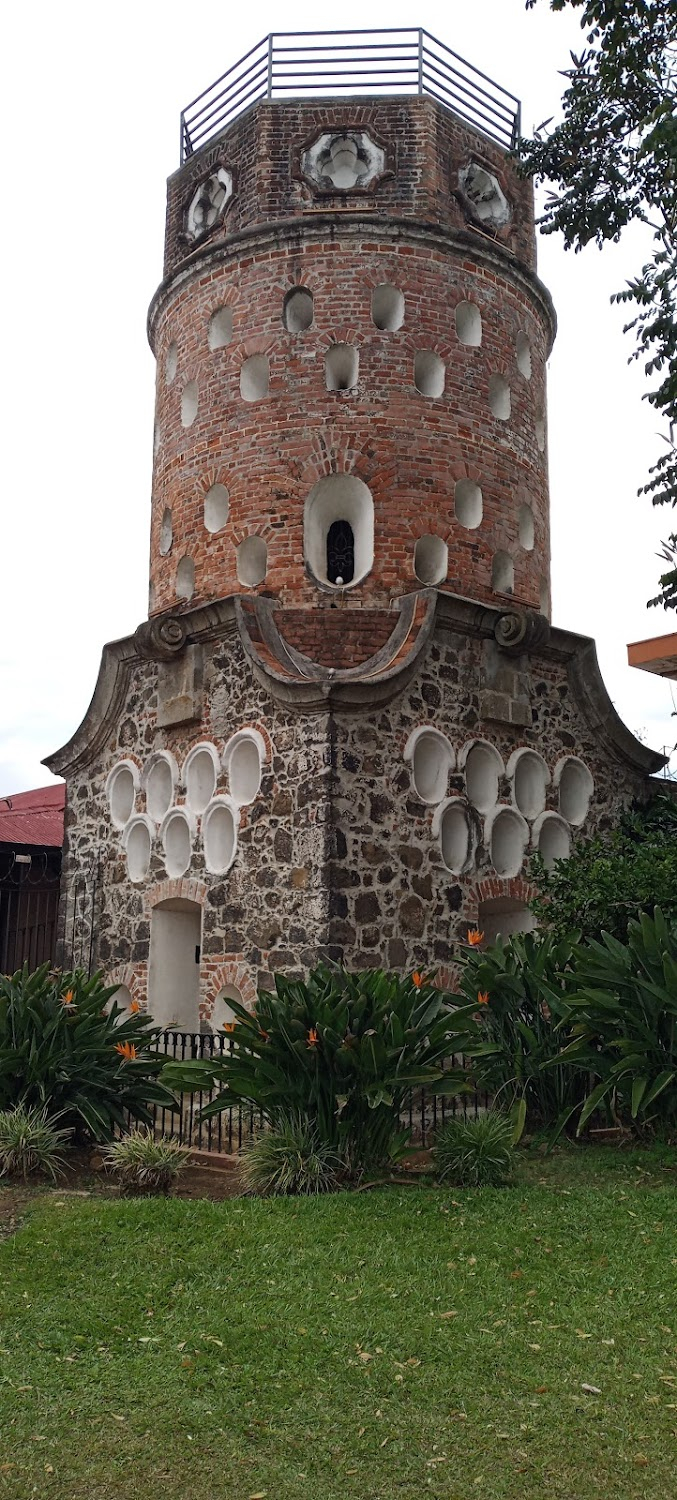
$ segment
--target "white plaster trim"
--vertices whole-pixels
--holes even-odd
[[[145,793],[150,775],[155,766],[163,761],[169,766],[174,792],[179,783],[179,767],[173,754],[166,750],[159,750],[152,753],[144,765],[141,777],[141,788]]]
[[[579,827],[584,823],[589,811],[589,807],[594,791],[594,780],[592,774],[584,761],[576,756],[568,755],[563,757],[557,762],[553,775],[553,784],[559,791],[561,800],[561,781],[566,768],[571,765],[576,767],[578,773],[582,773],[581,779],[587,798],[585,809],[581,816],[564,818],[564,814],[560,814],[570,826]]]
[[[233,752],[241,741],[246,739],[251,740],[256,744],[259,754],[260,764],[264,764],[267,758],[267,746],[262,734],[256,728],[243,728],[232,735],[228,741],[223,752],[222,761],[224,770],[228,773]]]
[[[444,799],[437,807],[433,816],[432,825],[433,834],[439,839],[440,851],[445,869],[454,874],[460,876],[467,873],[473,868],[477,843],[475,821],[472,810],[466,798],[456,795]],[[451,866],[445,861],[442,845],[442,826],[446,811],[453,806],[459,808],[463,815],[468,835],[466,856],[460,869]]]
[[[485,819],[484,832],[484,844],[490,852],[491,863],[498,876],[505,879],[513,878],[520,873],[529,841],[529,828],[526,820],[516,807],[509,804],[498,803]],[[518,826],[521,839],[521,848],[519,860],[514,866],[506,870],[498,870],[493,861],[492,838],[495,826],[500,818],[508,818]]]
[[[570,841],[571,839],[571,826],[561,814],[553,810],[546,810],[535,819],[532,826],[531,835],[531,843],[534,849],[538,847],[541,832],[545,824],[554,823],[564,828]]]
[[[124,849],[127,856],[127,871],[130,882],[136,885],[141,885],[146,879],[150,865],[156,834],[156,826],[151,818],[145,813],[132,815],[125,826],[122,840]],[[140,826],[146,827],[149,837],[149,855],[147,864],[142,873],[136,876],[132,874],[129,865],[128,847],[130,838],[135,828]]]
[[[233,866],[238,850],[238,833],[240,818],[239,807],[232,797],[224,794],[219,794],[212,799],[203,813],[201,829],[201,841],[207,870],[212,874],[223,875]],[[208,832],[211,819],[216,810],[223,807],[227,808],[233,819],[233,848],[230,860],[224,865],[216,865],[208,856]]]
[[[530,747],[525,746],[517,749],[511,754],[506,766],[506,773],[511,783],[511,800],[516,809],[526,817],[528,821],[532,821],[532,817],[539,817],[545,809],[546,788],[551,783],[551,774],[546,762],[539,752]],[[520,808],[517,800],[516,787],[516,779],[518,768],[525,757],[532,761],[536,761],[542,776],[543,802],[541,813],[536,813],[531,816]]]
[[[128,770],[132,775],[135,799],[140,789],[140,776],[139,769],[136,763],[130,759],[123,759],[114,766],[109,773],[105,785],[105,790],[108,801],[111,820],[116,828],[120,830],[124,829],[129,821],[134,815],[132,811],[129,819],[122,820],[117,818],[113,815],[111,804],[112,800],[112,788],[117,777],[122,770]]]
[[[221,761],[218,750],[213,742],[203,741],[192,745],[183,762],[181,769],[181,785],[184,791],[187,789],[187,774],[192,762],[200,752],[207,752],[211,759],[217,780],[221,769]]]
[[[447,776],[455,768],[456,760],[455,752],[448,739],[441,731],[431,725],[420,725],[409,734],[404,751],[404,760],[411,762],[412,782],[415,793],[419,800],[434,807],[440,802],[440,797],[423,796],[416,781],[414,771],[414,763],[415,753],[418,745],[423,738],[433,739],[439,743],[447,763]]]
[[[463,769],[466,764],[468,756],[471,750],[477,746],[480,746],[490,751],[496,763],[500,776],[505,775],[505,770],[504,763],[499,751],[493,743],[481,738],[476,738],[464,744],[458,753],[458,768]]]

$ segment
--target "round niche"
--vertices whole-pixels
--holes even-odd
[[[476,529],[481,524],[483,516],[483,497],[481,487],[476,483],[468,479],[456,481],[455,490],[455,515],[460,524],[467,529]]]
[[[521,331],[517,334],[516,347],[516,360],[519,371],[527,381],[531,379],[532,371],[531,348],[527,337],[525,333]]]
[[[238,809],[229,797],[220,796],[213,799],[205,811],[202,822],[202,840],[206,867],[212,874],[225,874],[234,861],[237,850]]]
[[[532,508],[528,503],[524,503],[519,507],[518,518],[518,532],[520,545],[526,550],[533,550],[535,541],[535,534],[534,517]]]
[[[469,800],[480,813],[485,814],[489,813],[497,803],[500,779],[504,773],[503,761],[497,749],[491,743],[484,741],[475,741],[464,747],[459,756],[459,768],[464,768],[467,794]]]
[[[204,498],[204,524],[207,531],[211,533],[216,533],[225,527],[229,512],[229,493],[226,487],[220,483],[215,483],[207,491]]]
[[[552,870],[557,861],[567,859],[571,851],[571,836],[569,828],[562,817],[553,812],[546,812],[535,822],[533,830],[533,842],[548,870]]]
[[[226,306],[222,306],[213,313],[210,319],[208,327],[208,344],[211,351],[215,351],[227,345],[232,340],[233,332],[233,315],[231,309]]]
[[[428,586],[433,586],[443,582],[447,578],[448,562],[448,550],[447,543],[440,536],[429,534],[417,539],[414,550],[414,572],[420,582]]]
[[[384,282],[373,289],[371,304],[371,315],[376,328],[382,331],[397,331],[403,324],[405,312],[405,301],[403,293],[395,286]]]
[[[461,798],[451,798],[444,802],[435,815],[433,822],[433,832],[439,835],[441,853],[445,867],[455,875],[461,875],[468,867],[472,851],[472,835],[467,806]]]
[[[254,729],[245,729],[232,736],[225,748],[223,756],[223,765],[228,775],[230,791],[234,805],[238,807],[247,805],[253,802],[258,794],[261,782],[262,766],[266,758],[266,747],[262,735]]]
[[[454,750],[445,735],[431,727],[423,726],[414,730],[407,741],[403,758],[411,763],[413,785],[417,796],[424,802],[431,805],[437,804],[446,796],[448,777],[455,764]]]
[[[128,822],[124,837],[124,846],[126,854],[129,879],[134,883],[139,883],[145,879],[149,871],[154,830],[149,818],[144,815],[138,815]]]
[[[521,814],[530,821],[539,816],[544,810],[546,801],[546,789],[550,781],[550,775],[547,765],[539,753],[527,748],[522,748],[513,753],[507,765],[507,775],[511,779],[513,800]]]
[[[111,820],[116,828],[121,829],[125,827],[134,810],[136,795],[139,789],[139,770],[132,760],[122,760],[109,773],[106,784]]]
[[[178,878],[188,870],[191,861],[192,849],[192,829],[185,811],[179,808],[172,808],[166,815],[161,828],[161,833],[165,857],[165,867],[169,878]]]
[[[178,350],[176,342],[172,341],[169,345],[167,350],[165,364],[165,381],[167,386],[171,385],[176,376],[178,365]]]
[[[198,389],[196,381],[190,381],[185,385],[181,398],[181,421],[184,428],[190,427],[196,419],[198,407]]]
[[[460,342],[470,347],[480,347],[482,340],[482,321],[479,309],[475,304],[467,301],[458,303],[455,312],[455,320],[456,332]]]
[[[560,813],[572,826],[580,826],[586,818],[594,788],[593,778],[588,768],[583,761],[576,757],[564,757],[556,766],[553,779],[558,788]]]
[[[489,848],[491,864],[498,875],[504,878],[516,876],[521,869],[529,835],[527,823],[520,813],[514,808],[503,806],[497,808],[487,821],[485,841]]]
[[[265,580],[267,569],[267,544],[262,537],[255,535],[247,538],[238,545],[236,552],[236,567],[238,580],[244,587],[255,587],[259,585]]]
[[[175,759],[169,752],[161,751],[151,756],[145,767],[142,780],[146,796],[146,807],[148,815],[157,824],[161,823],[173,801],[175,788],[178,782],[178,769]]]
[[[284,300],[283,309],[283,320],[285,328],[291,333],[296,334],[306,331],[312,326],[314,314],[313,294],[306,287],[295,287],[287,293]]]
[[[202,813],[214,796],[220,765],[218,752],[211,742],[203,742],[192,747],[183,764],[181,780],[186,792],[186,803],[191,813],[195,815]]]
[[[433,399],[439,398],[444,394],[446,375],[444,362],[438,354],[429,349],[416,351],[414,359],[414,383],[417,390],[425,396]]]
[[[496,374],[490,377],[489,386],[489,403],[492,413],[496,419],[505,421],[511,417],[511,394],[509,385],[503,376]]]

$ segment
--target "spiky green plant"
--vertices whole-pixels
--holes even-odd
[[[89,978],[82,972],[60,973],[46,964],[31,973],[27,966],[13,976],[0,976],[0,1108],[7,1109],[22,1101],[28,1108],[45,1109],[49,1118],[59,1115],[76,1136],[110,1141],[115,1127],[124,1128],[130,1116],[147,1124],[153,1123],[149,1105],[156,1103],[170,1109],[177,1104],[171,1092],[156,1079],[165,1059],[152,1050],[160,1031],[144,1016],[123,1011],[115,1002],[108,1008],[116,987],[106,987],[100,975]]]
[[[453,1118],[446,1123],[437,1134],[432,1154],[434,1168],[440,1181],[459,1187],[500,1186],[508,1180],[512,1171],[514,1159],[514,1125],[508,1117],[497,1112],[489,1111],[473,1119]]]
[[[164,1136],[156,1139],[149,1128],[133,1130],[118,1140],[104,1147],[102,1153],[106,1167],[118,1176],[124,1193],[167,1193],[170,1187],[184,1169],[190,1153],[190,1148]]]
[[[337,1190],[340,1182],[342,1164],[337,1154],[321,1142],[316,1131],[306,1120],[291,1119],[275,1128],[265,1130],[250,1142],[243,1151],[240,1163],[240,1175],[247,1191],[266,1196],[299,1195],[313,1196]]]
[[[54,1181],[63,1173],[65,1162],[60,1152],[72,1135],[69,1128],[58,1128],[55,1122],[58,1116],[48,1120],[46,1109],[29,1108],[22,1102],[11,1108],[0,1112],[0,1176],[21,1177],[26,1180],[29,1175],[39,1172],[48,1173]]]
[[[197,1091],[221,1086],[217,1097],[203,1110],[203,1118],[244,1102],[257,1108],[272,1127],[284,1123],[292,1116],[308,1120],[321,1143],[342,1157],[356,1174],[385,1165],[405,1149],[406,1137],[399,1124],[399,1115],[409,1090],[423,1087],[433,1094],[455,1095],[469,1088],[467,1074],[461,1066],[443,1066],[447,1060],[471,1051],[482,1039],[473,1004],[458,1004],[419,973],[407,978],[377,970],[352,974],[320,965],[304,983],[276,976],[274,992],[260,991],[254,1015],[231,1000],[236,1017],[230,1054],[187,1063],[168,1062],[161,1077],[172,1088]]]

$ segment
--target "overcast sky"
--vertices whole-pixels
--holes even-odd
[[[73,735],[92,696],[103,642],[130,633],[147,613],[147,571],[155,369],[144,331],[147,307],[162,271],[166,176],[178,166],[179,110],[268,31],[317,25],[317,8],[301,1],[290,9],[260,3],[255,22],[217,0],[136,0],[105,9],[80,0],[44,1],[5,12],[2,70],[3,166],[2,390],[4,498],[0,539],[2,626],[0,634],[0,796],[51,781],[40,760]],[[675,519],[635,496],[659,450],[660,422],[645,402],[641,366],[627,364],[632,339],[622,334],[623,310],[609,306],[609,295],[637,270],[645,247],[634,230],[625,244],[572,255],[554,238],[539,240],[539,270],[558,308],[559,332],[548,370],[554,624],[596,637],[603,675],[615,705],[629,727],[657,749],[677,737],[670,684],[626,667],[626,643],[675,629],[675,615],[645,608],[661,569],[655,553]],[[545,0],[527,15],[523,0],[473,0],[473,4],[375,4],[368,13],[354,0],[344,0],[334,26],[423,26],[522,99],[524,131],[557,112],[569,50],[581,37],[573,15],[552,15]]]

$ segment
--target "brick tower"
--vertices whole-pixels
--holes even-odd
[[[447,968],[459,933],[478,921],[489,935],[528,924],[526,862],[535,849],[549,862],[567,856],[578,833],[605,826],[663,763],[619,722],[600,680],[593,641],[550,627],[545,365],[554,334],[553,306],[536,273],[532,191],[506,154],[518,128],[517,102],[422,32],[328,38],[326,47],[271,37],[202,96],[182,118],[182,165],[169,181],[164,278],[149,308],[149,337],[158,363],[148,617],[132,638],[106,646],[93,702],[75,738],[46,763],[69,782],[61,932],[63,961],[92,961],[166,1023],[221,1025],[234,994],[249,1002],[276,971],[298,972],[324,954],[349,966]]]

